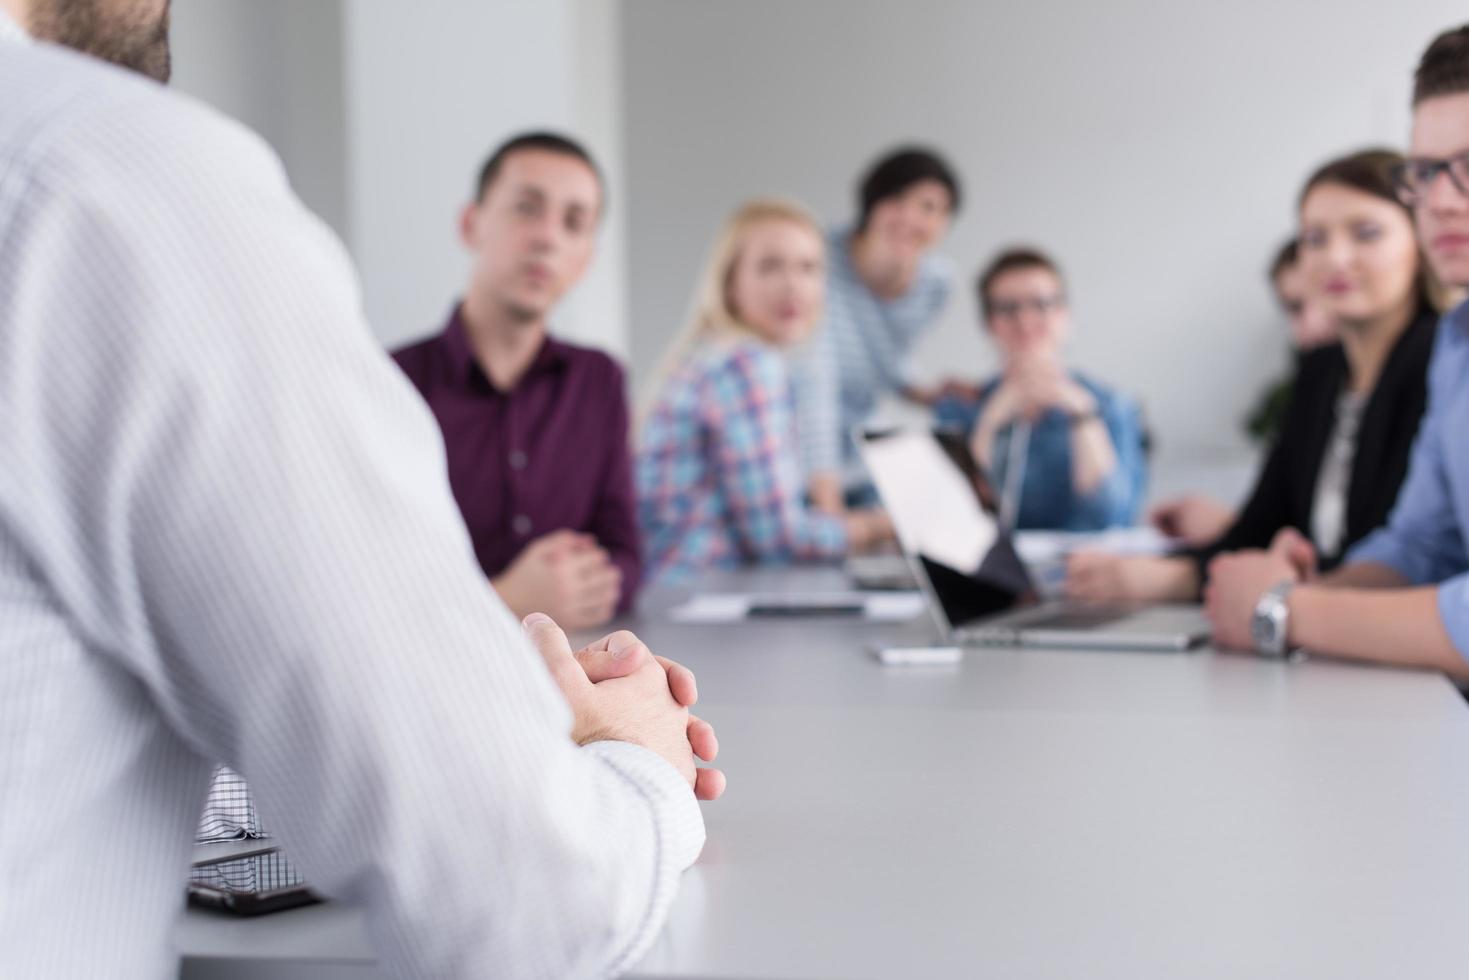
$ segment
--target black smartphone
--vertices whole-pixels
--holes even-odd
[[[191,904],[241,915],[257,915],[323,901],[308,888],[303,877],[278,849],[270,848],[261,852],[197,864],[192,868],[187,890]]]
[[[747,611],[747,618],[788,618],[837,616],[844,617],[861,616],[865,611],[865,604],[861,602],[835,601],[825,602],[818,600],[802,600],[777,602],[765,601],[752,602]]]

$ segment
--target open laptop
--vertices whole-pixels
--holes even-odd
[[[1210,629],[1200,607],[1189,605],[1103,605],[1065,601],[1041,602],[1031,576],[999,519],[999,499],[960,433],[942,429],[900,429],[858,433],[862,456],[895,527],[899,542],[940,628],[949,642],[962,646],[1013,646],[1174,651],[1188,649],[1208,639]]]

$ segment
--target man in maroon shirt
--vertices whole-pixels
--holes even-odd
[[[607,355],[548,337],[547,314],[584,273],[592,257],[604,198],[600,173],[582,146],[551,133],[528,133],[504,143],[482,167],[475,200],[462,210],[459,235],[474,257],[470,285],[441,334],[394,352],[394,357],[431,406],[445,438],[451,487],[469,530],[479,562],[501,596],[518,615],[544,611],[569,631],[600,625],[631,604],[641,577],[640,547],[628,449],[628,415],[622,370]]]

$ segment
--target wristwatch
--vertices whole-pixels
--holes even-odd
[[[1289,581],[1284,581],[1267,591],[1256,604],[1251,621],[1251,632],[1257,654],[1270,659],[1286,659],[1291,652],[1288,646],[1289,609],[1288,598],[1296,583]]]

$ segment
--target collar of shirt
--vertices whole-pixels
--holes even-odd
[[[827,237],[828,261],[845,279],[865,285],[852,259],[851,247],[857,232],[855,226],[839,226],[831,229]],[[935,248],[922,255],[915,277],[907,292],[891,300],[877,300],[881,304],[890,305],[908,299],[933,283],[947,281],[946,260],[941,257]]]
[[[0,42],[28,43],[31,39],[25,30],[4,10],[0,8]]]
[[[1444,315],[1446,321],[1454,325],[1457,329],[1459,339],[1469,341],[1469,298],[1450,310]]]
[[[467,327],[463,319],[462,305],[456,307],[442,336],[450,381],[457,386],[481,385],[487,390],[498,391],[476,359],[469,341]],[[546,334],[538,352],[517,386],[532,377],[560,370],[568,363],[568,352],[565,345]]]

